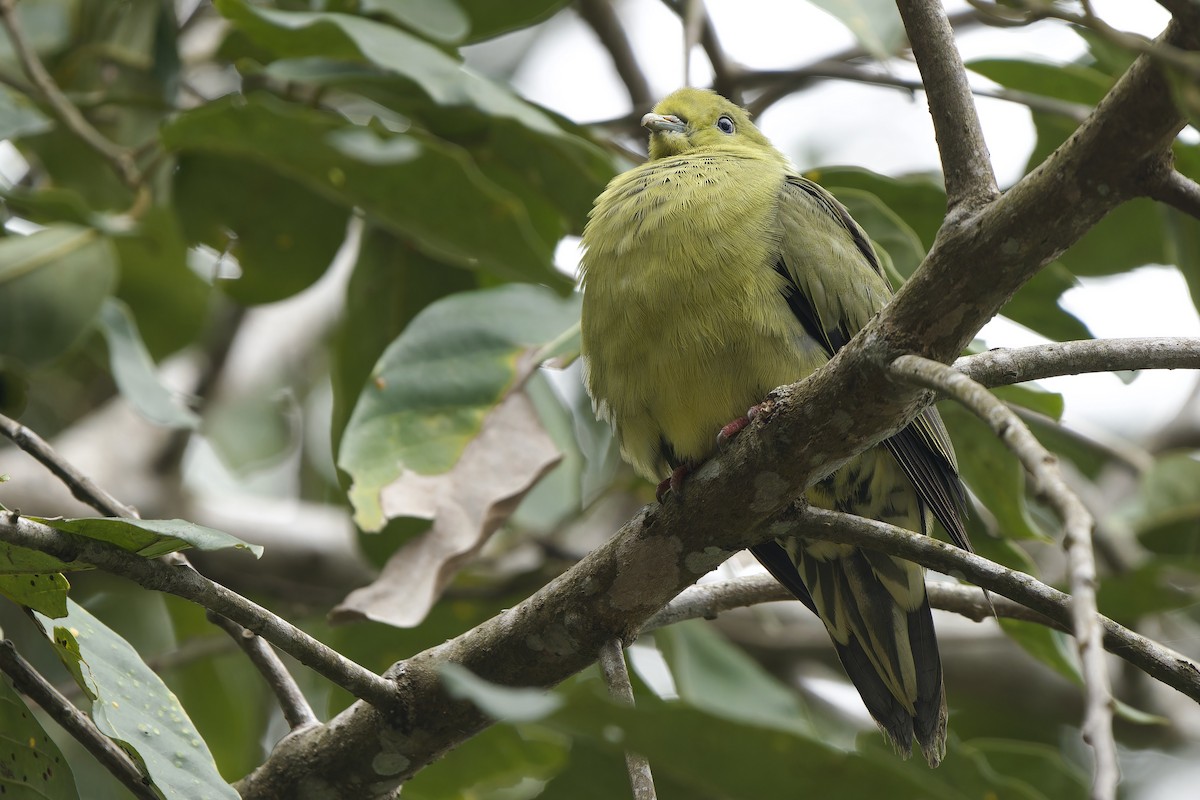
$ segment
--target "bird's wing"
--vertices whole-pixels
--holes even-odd
[[[891,295],[878,258],[867,236],[844,207],[823,188],[806,178],[788,175],[781,190],[779,213],[781,238],[776,270],[784,279],[783,297],[807,333],[832,356],[880,309]],[[956,545],[965,550],[972,550],[963,522],[966,506],[965,492],[958,475],[956,460],[946,430],[935,408],[926,408],[915,420],[884,443]],[[814,235],[822,240],[814,247]]]

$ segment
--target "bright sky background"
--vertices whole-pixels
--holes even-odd
[[[850,164],[889,174],[938,169],[938,156],[924,96],[841,81],[831,81],[772,106],[757,122],[802,169],[820,165]],[[618,117],[632,110],[607,54],[583,21],[568,13],[555,18],[541,37],[518,33],[529,52],[512,79],[525,96],[581,122]],[[839,21],[807,2],[783,0],[708,0],[707,6],[727,52],[736,60],[755,68],[789,68],[852,47],[855,39]],[[1095,336],[1200,335],[1200,322],[1182,277],[1173,268],[1147,267],[1127,276],[1088,280],[1065,295],[1063,304],[1090,326]],[[1192,388],[1192,378],[1185,373],[1147,372],[1127,386],[1110,374],[1060,378],[1043,384],[1067,395],[1067,420],[1084,429],[1101,427],[1134,436],[1154,429],[1173,416]],[[656,95],[661,96],[683,84],[682,29],[678,19],[659,2],[627,0],[618,8],[636,53]],[[1019,29],[974,28],[960,38],[965,60],[997,56],[1042,59],[1057,63],[1073,60],[1084,52],[1082,40],[1061,23],[1050,21]],[[1018,104],[978,97],[978,107],[999,180],[1005,186],[1019,177],[1035,139],[1028,112]],[[1162,29],[1169,15],[1153,0],[1094,0],[1096,11],[1114,27],[1154,36]],[[1018,346],[1044,341],[1021,327],[1000,320],[986,326],[981,335],[989,346]],[[711,76],[705,56],[698,51],[692,58],[692,83],[706,86]],[[561,266],[572,273],[578,256],[574,241],[559,249]],[[496,48],[474,49],[467,58],[483,61],[495,57]],[[897,74],[916,74],[911,65],[897,64]],[[952,11],[966,3],[949,2]]]

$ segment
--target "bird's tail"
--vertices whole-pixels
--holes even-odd
[[[923,571],[919,566],[881,554],[844,545],[788,539],[763,544],[752,550],[767,569],[824,621],[843,666],[873,718],[901,755],[910,756],[914,738],[930,766],[937,766],[944,755],[947,717],[940,658],[924,583]]]

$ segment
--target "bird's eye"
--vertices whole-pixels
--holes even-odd
[[[716,123],[716,127],[722,132],[726,134],[733,134],[735,129],[734,123],[730,117],[726,116],[721,116]]]

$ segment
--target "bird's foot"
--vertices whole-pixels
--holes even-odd
[[[746,415],[736,419],[723,426],[717,436],[717,443],[719,448],[723,450],[757,415],[761,409],[763,404],[758,404],[748,409]]]
[[[683,481],[686,476],[692,469],[690,464],[685,463],[674,469],[670,476],[658,484],[656,491],[656,499],[661,503],[668,492],[674,492],[677,496],[681,494]]]

